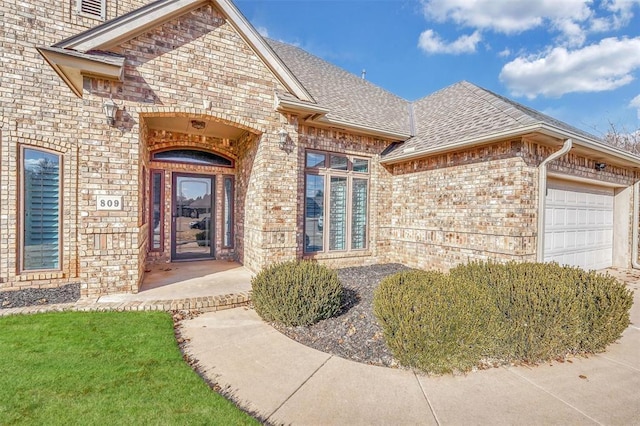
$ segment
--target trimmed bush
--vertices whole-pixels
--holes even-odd
[[[309,325],[321,320],[331,317],[340,312],[343,288],[335,272],[328,268],[315,262],[305,261],[290,261],[269,266],[256,275],[252,280],[252,300],[256,311],[265,321],[274,322],[287,326]]]
[[[471,281],[454,280],[449,276],[435,271],[405,271],[383,279],[374,295],[374,312],[383,328],[387,345],[401,364],[438,374],[469,370],[480,362],[483,358],[491,355],[501,334],[498,321],[499,313],[485,290]]]
[[[633,301],[631,292],[622,284],[610,276],[554,263],[511,263],[501,264],[489,262],[475,262],[451,269],[450,274],[456,280],[471,280],[487,288],[501,314],[505,332],[497,356],[507,360],[537,362],[564,356],[568,354],[591,353],[603,351],[607,345],[618,339],[629,323],[629,311]]]
[[[629,311],[633,302],[632,292],[612,277],[556,264],[474,262],[452,269],[448,275],[436,272],[412,271],[396,274],[383,280],[374,295],[374,312],[383,328],[387,345],[401,364],[432,373],[464,372],[480,364],[483,360],[534,363],[574,354],[600,352],[617,339],[629,324]]]

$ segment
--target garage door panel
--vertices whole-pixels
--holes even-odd
[[[545,261],[555,261],[561,264],[581,267],[585,269],[599,269],[611,266],[613,250],[613,216],[614,194],[613,189],[607,188],[590,187],[557,181],[550,181],[546,199],[545,224]]]

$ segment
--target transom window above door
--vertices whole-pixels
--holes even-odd
[[[314,253],[332,251],[341,251],[362,250],[367,248],[368,230],[368,212],[370,161],[366,158],[348,155],[317,151],[307,151],[305,159],[304,253]]]
[[[175,162],[198,165],[203,165],[223,167],[233,167],[233,160],[212,152],[194,149],[186,149],[182,148],[153,152],[152,155],[152,160],[159,161]]]

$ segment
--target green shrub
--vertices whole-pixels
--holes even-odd
[[[333,316],[340,311],[343,288],[335,272],[328,268],[315,262],[305,261],[291,261],[272,265],[263,270],[252,279],[252,300],[256,311],[265,321],[276,322],[287,326],[308,325]]]
[[[439,373],[468,370],[483,360],[538,362],[574,354],[600,352],[617,339],[629,324],[629,313],[633,300],[631,291],[613,277],[557,264],[472,262],[452,269],[449,274],[419,271],[404,272],[385,278],[376,291],[374,297],[374,312],[383,328],[387,344],[400,363],[428,372]]]
[[[475,262],[452,269],[449,274],[456,280],[472,280],[488,289],[500,313],[505,333],[496,355],[506,360],[536,362],[563,356],[569,353],[588,353],[601,351],[617,339],[629,324],[629,312],[632,302],[632,293],[613,278],[593,271],[586,272],[578,268],[562,266],[555,263],[511,263],[501,264],[489,262]]]
[[[499,313],[484,289],[471,281],[453,280],[450,276],[431,271],[406,271],[385,278],[376,290],[374,296],[374,312],[383,329],[387,345],[401,364],[437,374],[469,370],[494,351],[495,344],[500,334],[498,322]]]

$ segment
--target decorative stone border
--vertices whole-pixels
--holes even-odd
[[[71,311],[171,311],[177,310],[207,312],[229,309],[249,305],[251,301],[251,292],[239,292],[241,293],[222,295],[166,300],[116,302],[99,302],[98,300],[85,298],[73,303],[30,306],[4,309],[0,310],[0,317],[18,314],[30,314],[48,312]]]

